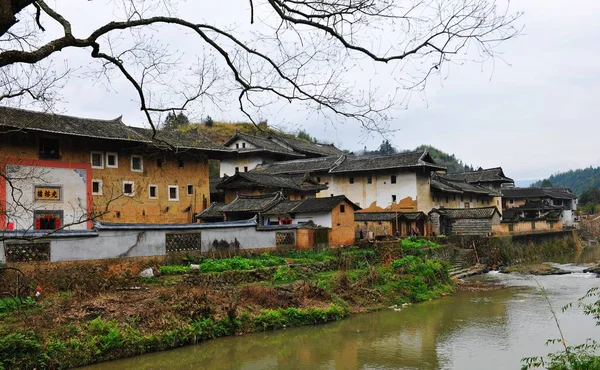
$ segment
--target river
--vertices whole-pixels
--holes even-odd
[[[88,370],[145,369],[235,369],[244,370],[269,369],[519,369],[522,357],[541,355],[561,348],[557,345],[545,346],[546,339],[560,337],[546,300],[540,291],[535,280],[528,276],[492,272],[473,279],[493,281],[506,286],[502,289],[485,292],[459,292],[443,299],[413,305],[398,311],[391,310],[355,315],[343,321],[318,326],[295,328],[272,332],[217,339],[193,346],[90,366]],[[560,308],[571,302],[575,302],[591,288],[600,285],[600,280],[592,274],[583,274],[584,262],[600,261],[600,248],[595,248],[570,258],[571,264],[564,259],[555,265],[574,273],[566,275],[536,277],[537,282],[546,289],[568,344],[579,344],[587,338],[600,338],[600,328],[576,306],[562,313]]]

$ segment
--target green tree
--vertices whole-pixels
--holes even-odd
[[[552,182],[548,179],[545,179],[540,183],[539,187],[548,188],[554,187],[553,186]]]
[[[173,113],[169,112],[166,117],[163,125],[163,129],[171,131],[177,130],[189,125],[189,119],[185,114],[181,112],[177,115]]]
[[[301,139],[311,142],[316,142],[316,138],[312,137],[311,137],[309,133],[302,129],[300,129],[297,134],[297,136],[300,140]]]
[[[396,148],[388,141],[390,140],[384,140],[379,147],[378,151],[376,151],[380,154],[386,155],[387,154],[394,154],[398,152]]]
[[[209,115],[207,115],[204,121],[204,124],[208,127],[212,127],[214,123],[214,122],[211,116]]]

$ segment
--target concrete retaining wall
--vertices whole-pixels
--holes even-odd
[[[7,262],[7,248],[14,249],[18,247],[23,262],[46,261],[54,262],[84,260],[94,260],[112,258],[154,256],[163,256],[168,254],[167,243],[168,236],[185,238],[186,234],[193,234],[184,247],[176,252],[188,253],[201,253],[213,250],[236,249],[276,248],[276,236],[278,232],[296,232],[296,229],[285,230],[261,228],[257,229],[255,220],[224,223],[176,225],[100,225],[94,230],[82,232],[61,231],[51,235],[38,234],[24,235],[14,235],[20,237],[24,236],[30,240],[7,239],[0,242],[0,261]],[[38,252],[33,258],[28,249],[37,244],[49,244],[49,256]]]

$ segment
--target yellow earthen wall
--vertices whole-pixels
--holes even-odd
[[[118,168],[106,168],[106,156],[104,156],[104,169],[92,169],[92,180],[102,180],[102,195],[93,195],[93,210],[96,214],[108,212],[97,219],[108,222],[135,223],[186,223],[192,221],[192,215],[203,210],[209,203],[208,161],[204,156],[185,153],[177,155],[156,150],[149,152],[143,144],[84,138],[48,135],[42,137],[58,138],[60,142],[60,161],[90,164],[91,160],[91,151],[105,152],[116,152],[118,156]],[[18,133],[13,135],[0,135],[1,151],[0,160],[9,158],[32,159],[39,159],[38,136],[31,134],[26,135]],[[131,155],[143,155],[143,172],[135,172],[131,170]],[[123,181],[134,181],[135,196],[123,196]],[[179,201],[168,201],[168,185],[176,185],[179,190]],[[158,199],[149,199],[149,184],[158,185]],[[187,195],[187,184],[194,186],[194,195]],[[165,157],[166,161],[158,168],[157,157]],[[179,167],[179,159],[183,159],[183,168]]]
[[[513,231],[509,230],[509,223],[504,223],[492,226],[492,233],[498,235],[505,235],[523,233],[537,232],[542,231],[558,231],[562,230],[563,222],[553,222],[553,223],[542,220],[543,221],[524,221],[513,224]],[[535,223],[535,230],[532,226],[532,222]]]
[[[349,203],[345,201],[342,202],[332,210],[332,227],[329,236],[329,242],[330,246],[345,246],[352,245],[355,240],[355,234],[354,229],[355,225],[354,220],[354,207]],[[341,204],[345,206],[345,212],[341,214],[340,209]]]

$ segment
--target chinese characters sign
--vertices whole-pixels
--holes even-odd
[[[35,186],[35,199],[38,200],[60,200],[61,198],[61,187],[45,186]]]

